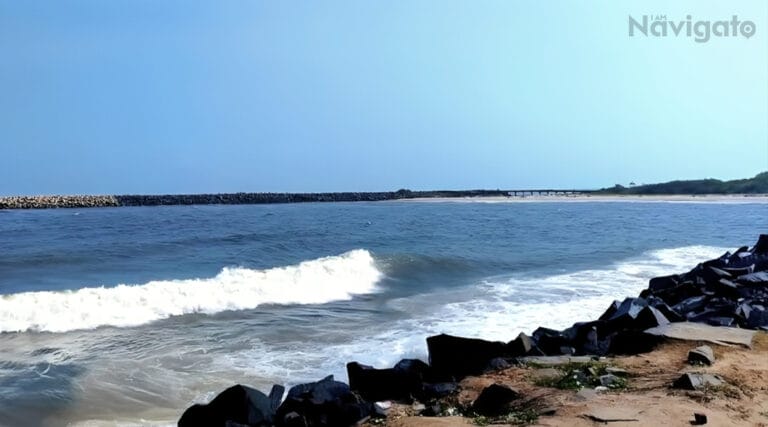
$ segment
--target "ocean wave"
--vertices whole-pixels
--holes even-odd
[[[317,304],[350,299],[355,295],[368,294],[376,291],[376,284],[383,276],[370,253],[362,248],[342,254],[303,262],[297,265],[261,270],[242,268],[225,268],[213,278],[181,280],[153,281],[139,285],[121,285],[114,287],[98,287],[64,291],[27,292],[0,296],[0,332],[46,331],[59,332],[108,326],[126,327],[139,325],[174,316],[192,313],[214,314],[221,311],[250,309],[266,304]]]
[[[391,366],[403,357],[427,359],[426,338],[440,333],[502,341],[513,340],[521,331],[529,334],[539,326],[562,329],[576,322],[599,318],[613,300],[637,296],[652,277],[686,272],[702,261],[720,256],[727,249],[708,246],[688,246],[648,251],[634,258],[608,263],[603,267],[535,277],[519,276],[490,277],[464,289],[453,289],[408,296],[390,301],[389,306],[403,313],[404,318],[385,328],[371,329],[353,341],[327,345],[320,343],[296,343],[288,349],[277,350],[261,343],[249,349],[232,352],[212,363],[223,371],[235,370],[245,374],[257,371],[272,378],[283,378],[292,383],[311,380],[330,373],[346,379],[345,363],[352,360],[379,367]]]
[[[561,329],[571,326],[575,322],[596,319],[605,311],[613,300],[622,300],[627,297],[635,297],[648,286],[648,281],[654,277],[686,272],[701,262],[721,255],[728,249],[709,246],[690,246],[648,251],[637,257],[609,264],[604,267],[541,277],[512,277],[487,279],[480,284],[484,296],[470,301],[459,301],[447,304],[442,309],[442,320],[436,322],[434,332],[443,332],[494,340],[510,340],[520,332],[530,333],[539,326]]]

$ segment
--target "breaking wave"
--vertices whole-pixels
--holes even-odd
[[[376,284],[383,276],[370,253],[362,248],[339,255],[305,261],[296,265],[262,270],[243,268],[225,268],[213,278],[153,281],[139,285],[121,285],[114,287],[97,287],[63,291],[26,292],[0,296],[0,332],[44,331],[61,332],[105,326],[127,327],[139,325],[174,316],[192,313],[216,313],[221,311],[250,309],[266,304],[317,304],[350,299],[355,295],[368,294],[376,291]]]

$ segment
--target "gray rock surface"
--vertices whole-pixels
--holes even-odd
[[[725,381],[720,377],[716,375],[703,373],[685,373],[672,384],[674,388],[689,390],[699,390],[708,387],[716,387],[725,384]]]
[[[703,345],[689,351],[688,356],[688,363],[692,364],[696,364],[698,363],[708,365],[714,364],[715,360],[715,356],[713,350],[710,346]]]

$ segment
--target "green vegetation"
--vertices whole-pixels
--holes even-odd
[[[618,184],[613,187],[601,189],[595,193],[600,194],[653,195],[692,195],[715,194],[768,194],[768,172],[763,172],[752,178],[727,181],[714,179],[692,180],[680,180],[662,183],[626,187]]]
[[[529,408],[527,409],[513,410],[506,414],[496,417],[476,416],[471,420],[475,425],[482,426],[486,426],[498,424],[525,425],[533,424],[538,420],[539,414],[535,409]]]
[[[457,399],[455,395],[439,402],[440,408],[436,416],[460,416],[471,419],[474,424],[479,426],[500,425],[498,424],[511,425],[530,425],[536,423],[541,413],[542,403],[539,399],[521,399],[511,402],[505,413],[496,416],[480,415],[474,411],[472,404],[464,403],[460,403]]]
[[[591,362],[587,363],[572,363],[556,367],[562,374],[556,377],[547,377],[535,380],[535,384],[539,386],[555,388],[566,390],[579,390],[585,387],[595,387],[601,385],[600,377],[609,373],[607,370],[610,366],[605,363],[597,362]],[[617,376],[612,384],[607,385],[608,388],[614,390],[621,390],[627,388],[627,380]]]

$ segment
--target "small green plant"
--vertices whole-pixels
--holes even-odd
[[[612,390],[623,390],[627,388],[628,384],[627,379],[622,377],[617,377],[617,378],[613,383],[608,385],[607,387]]]
[[[579,390],[585,387],[593,387],[601,385],[600,377],[609,373],[607,371],[609,365],[603,362],[588,362],[586,363],[571,363],[556,367],[561,373],[559,376],[539,378],[534,381],[535,385],[566,390]],[[627,388],[627,379],[618,376],[613,382],[607,386],[610,390],[622,390]]]
[[[537,422],[539,415],[538,411],[531,408],[527,408],[510,412],[506,417],[505,422],[509,424],[520,425],[527,425],[532,424]]]
[[[506,414],[495,417],[476,415],[472,417],[473,424],[479,426],[485,426],[501,424],[524,425],[528,425],[533,424],[537,421],[539,416],[538,411],[532,408],[524,408],[520,409],[512,410]]]

